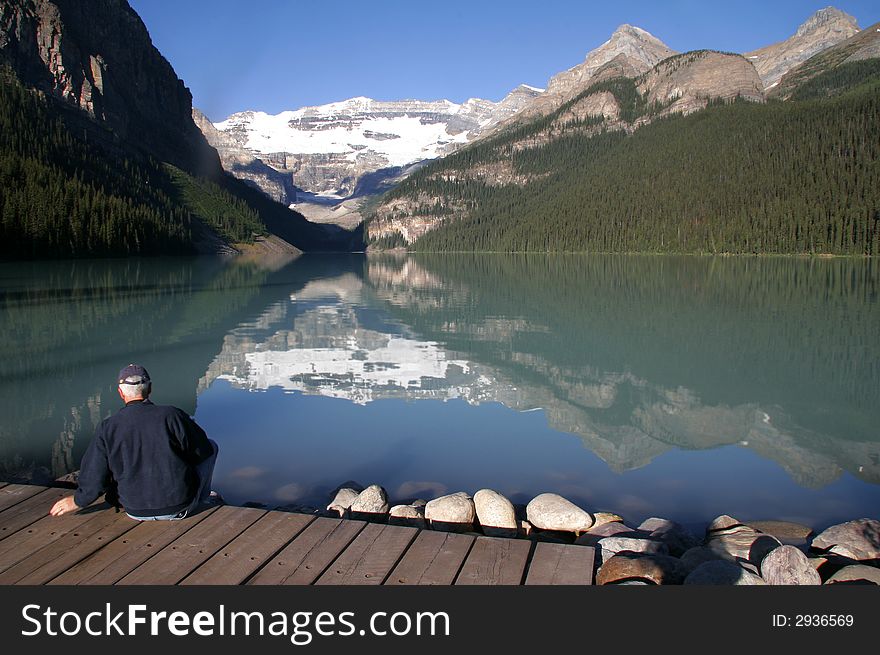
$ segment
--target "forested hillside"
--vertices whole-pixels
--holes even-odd
[[[555,113],[477,144],[422,169],[384,198],[389,205],[397,198],[419,203],[414,217],[439,217],[441,224],[407,246],[425,251],[551,251],[880,254],[880,69],[876,59],[845,64],[812,78],[788,100],[763,103],[714,101],[698,113],[660,118],[640,127],[639,120],[663,109],[645,104],[629,78],[605,81],[602,89],[592,88]],[[560,125],[559,117],[582,98],[600,92],[613,94],[630,129],[611,124],[601,116]],[[373,247],[405,244],[402,234],[377,234]],[[484,171],[506,168],[509,180],[487,177]]]
[[[92,126],[76,133],[57,106],[40,93],[25,88],[9,69],[0,69],[0,258],[19,258],[119,256],[131,254],[179,254],[196,252],[196,242],[215,233],[228,243],[248,243],[268,233],[267,223],[272,223],[280,234],[296,244],[320,247],[325,236],[323,230],[268,199],[251,197],[256,193],[225,174],[214,179],[199,177],[145,155],[107,146],[112,140],[111,133],[99,144]]]

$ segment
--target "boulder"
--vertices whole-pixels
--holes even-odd
[[[593,524],[593,520],[590,514],[561,496],[550,493],[545,493],[537,496],[530,501],[526,509],[527,519],[536,528],[544,530],[554,530],[578,533],[588,530]]]
[[[386,514],[389,510],[389,506],[385,490],[379,485],[373,484],[364,489],[352,502],[349,509],[352,514]]]
[[[646,555],[631,553],[620,553],[607,560],[601,567],[597,575],[596,583],[601,585],[614,583],[629,579],[638,579],[647,580],[657,585],[668,584],[681,584],[688,572],[684,569],[677,558],[664,555]]]
[[[392,525],[401,525],[421,528],[425,528],[427,524],[424,515],[424,510],[422,506],[404,505],[397,505],[390,508],[389,514],[388,523]]]
[[[601,539],[597,545],[600,550],[597,554],[600,556],[602,562],[605,562],[615,555],[622,552],[653,554],[657,554],[668,555],[668,549],[665,544],[658,541],[620,536],[614,536]]]
[[[592,515],[593,519],[593,525],[591,529],[609,523],[623,523],[623,518],[617,514],[606,512],[597,512]]]
[[[860,561],[873,560],[880,560],[880,520],[863,518],[832,526],[821,533],[812,541],[812,548],[828,553],[832,553]]]
[[[439,497],[430,501],[425,506],[425,516],[433,529],[452,531],[468,532],[473,530],[473,523],[475,516],[475,508],[474,503],[470,496],[463,492],[460,492]]]
[[[637,527],[638,529],[649,534],[650,538],[661,541],[666,544],[671,554],[675,556],[680,556],[689,549],[697,545],[697,540],[684,527],[677,523],[666,519],[658,518],[649,518]]]
[[[588,531],[580,535],[575,541],[576,544],[590,546],[596,546],[600,540],[606,537],[619,536],[637,538],[643,538],[648,536],[646,534],[629,527],[622,523],[618,522],[608,522],[600,525],[591,527]]]
[[[692,571],[705,562],[714,561],[721,559],[719,555],[714,551],[704,546],[696,546],[689,549],[681,555],[679,561],[686,570]]]
[[[843,567],[828,579],[824,584],[867,584],[880,585],[880,568],[858,564]]]
[[[517,521],[513,504],[503,495],[493,490],[487,489],[481,489],[474,494],[473,500],[477,518],[482,528],[483,533],[489,536],[508,537],[515,537],[517,533]]]
[[[712,532],[704,545],[716,553],[720,558],[738,562],[748,562],[757,567],[768,553],[782,544],[775,538],[759,532],[745,525],[739,525]]]
[[[797,523],[786,521],[764,520],[762,521],[750,521],[746,525],[758,531],[772,536],[779,540],[783,545],[803,546],[807,544],[809,538],[813,533],[812,529],[807,526]]]
[[[732,585],[736,586],[763,585],[767,584],[760,577],[751,573],[734,563],[726,560],[716,560],[703,563],[688,574],[684,581],[684,585]]]
[[[712,521],[706,528],[707,536],[714,532],[727,529],[741,525],[740,521],[728,515],[721,515]]]
[[[351,505],[358,496],[359,492],[352,488],[341,488],[336,493],[332,501],[328,505],[326,509],[337,514],[341,517],[344,516]]]
[[[783,545],[770,551],[760,563],[760,574],[766,583],[772,585],[822,585],[821,577],[804,553],[796,547],[791,545]]]

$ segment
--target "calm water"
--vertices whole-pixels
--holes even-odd
[[[153,374],[155,402],[176,404],[194,415],[221,447],[214,484],[230,502],[324,505],[329,491],[346,480],[383,484],[395,501],[491,486],[520,503],[545,490],[561,493],[589,509],[616,511],[633,523],[655,514],[694,524],[727,512],[741,519],[776,518],[802,521],[819,528],[844,519],[880,515],[880,271],[873,261],[629,256],[419,256],[415,257],[305,256],[293,261],[225,261],[211,258],[0,264],[0,479],[43,482],[76,469],[98,421],[120,407],[112,383],[118,368],[135,360]]]

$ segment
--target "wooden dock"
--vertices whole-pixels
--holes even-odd
[[[71,489],[0,483],[0,584],[53,585],[103,584],[200,585],[218,584],[231,585],[593,585],[594,551],[592,547],[452,533],[262,509],[230,506],[212,507],[184,520],[138,522],[100,502],[62,517],[48,517],[49,508]]]

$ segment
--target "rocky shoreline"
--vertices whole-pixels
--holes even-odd
[[[472,495],[461,491],[429,500],[418,499],[406,504],[390,505],[385,489],[375,483],[364,488],[349,481],[335,490],[327,507],[316,512],[330,516],[481,535],[592,546],[596,548],[596,584],[657,585],[769,585],[880,584],[880,520],[863,518],[832,526],[817,535],[809,527],[785,521],[765,521],[744,523],[726,514],[715,518],[699,538],[674,521],[653,517],[632,528],[617,514],[602,512],[591,513],[557,494],[546,493],[536,496],[526,505],[515,505],[495,490],[481,489]]]

